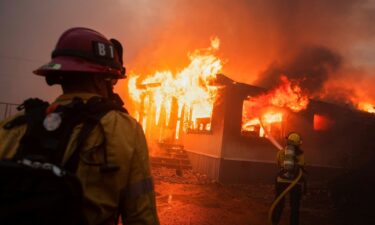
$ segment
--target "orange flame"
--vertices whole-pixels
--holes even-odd
[[[368,102],[360,102],[357,104],[357,108],[360,110],[365,111],[369,113],[375,113],[375,104],[372,104]]]
[[[281,84],[276,88],[265,94],[255,97],[250,97],[244,101],[243,107],[242,130],[244,132],[256,132],[261,137],[265,137],[274,130],[278,130],[281,135],[283,117],[285,112],[280,108],[289,108],[291,111],[296,112],[306,109],[309,102],[308,96],[304,94],[297,82],[292,82],[285,76],[280,76]]]
[[[375,113],[375,103],[374,94],[372,86],[374,84],[375,80],[374,78],[364,77],[359,74],[354,73],[349,76],[344,76],[340,79],[332,79],[325,83],[323,91],[317,97],[321,99],[336,103],[341,104],[349,105],[359,110],[370,113]],[[359,76],[362,79],[358,79]]]
[[[298,112],[307,108],[309,101],[308,97],[302,91],[300,87],[297,82],[291,82],[286,76],[282,75],[280,78],[281,83],[278,87],[271,91],[266,94],[258,96],[259,97],[252,98],[252,101],[257,108],[262,107],[272,106],[279,107],[284,107],[288,108],[294,112]]]
[[[142,80],[139,75],[132,74],[130,77],[128,85],[131,99],[137,103],[138,107],[135,113],[138,120],[142,123],[145,130],[147,125],[158,126],[162,116],[163,124],[160,126],[168,126],[174,113],[177,118],[175,129],[175,139],[179,138],[180,129],[197,129],[210,130],[210,122],[203,125],[198,123],[199,119],[204,118],[211,118],[214,101],[217,99],[218,87],[210,85],[210,82],[216,78],[216,74],[220,71],[222,67],[221,60],[212,53],[218,49],[220,44],[220,40],[216,37],[211,39],[211,47],[194,51],[193,53],[188,55],[191,63],[186,67],[176,73],[169,71],[157,71]],[[146,100],[148,101],[146,106]],[[177,102],[177,105],[173,102]]]

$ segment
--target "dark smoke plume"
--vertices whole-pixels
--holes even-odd
[[[342,64],[342,57],[337,53],[325,47],[317,46],[305,46],[298,50],[298,52],[288,59],[283,62],[273,62],[265,71],[261,73],[256,83],[257,85],[270,88],[278,84],[280,75],[285,75],[291,80],[295,80],[300,82],[301,87],[311,95],[320,92],[324,86],[325,82],[329,80],[331,75],[332,77],[336,71],[339,70]]]

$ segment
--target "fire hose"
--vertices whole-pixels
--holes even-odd
[[[287,193],[298,183],[301,178],[303,174],[302,169],[299,169],[298,175],[286,189],[279,195],[277,197],[273,202],[268,213],[268,218],[271,224],[273,224],[272,222],[272,218],[273,212],[275,208],[282,198],[284,198]]]
[[[303,173],[302,169],[300,167],[297,176],[283,192],[279,195],[277,197],[273,202],[269,210],[268,214],[268,218],[271,224],[273,224],[272,220],[272,216],[275,208],[282,198],[284,198],[289,191],[297,184],[302,177]],[[261,119],[261,117],[259,117],[260,125],[266,134],[267,139],[279,150],[280,150],[284,149],[282,147],[270,133],[264,128],[263,123]]]

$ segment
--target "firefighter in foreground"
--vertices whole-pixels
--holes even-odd
[[[300,200],[302,195],[302,191],[305,190],[305,180],[303,176],[305,162],[303,152],[300,146],[302,143],[301,137],[298,133],[292,132],[286,138],[287,143],[284,149],[279,150],[277,154],[277,163],[281,171],[277,175],[275,184],[276,192],[276,196],[275,200],[272,205],[269,212],[269,218],[273,225],[279,224],[284,206],[285,202],[285,196],[290,192],[290,204],[291,208],[290,219],[290,225],[299,225],[299,216]]]
[[[63,93],[48,107],[40,101],[31,100],[23,104],[26,116],[21,113],[0,123],[0,146],[1,172],[6,171],[4,176],[14,172],[21,163],[24,171],[27,166],[35,171],[23,179],[23,184],[13,185],[21,192],[22,187],[28,184],[26,179],[36,180],[31,177],[43,170],[51,170],[58,177],[64,177],[65,173],[58,168],[59,160],[53,160],[59,156],[53,152],[62,150],[55,146],[64,146],[61,156],[61,164],[63,168],[68,164],[80,182],[83,191],[82,212],[84,218],[79,222],[73,222],[74,216],[67,222],[61,222],[67,218],[71,207],[58,204],[46,207],[40,216],[37,211],[29,213],[46,202],[53,201],[52,190],[48,190],[45,194],[32,197],[38,199],[25,205],[14,203],[5,184],[17,182],[23,174],[15,175],[5,182],[1,183],[1,197],[3,202],[1,206],[0,221],[17,225],[17,219],[23,219],[21,224],[32,224],[31,220],[35,218],[38,224],[47,224],[48,211],[56,208],[62,216],[55,218],[53,224],[116,224],[121,216],[123,224],[159,224],[156,209],[154,190],[150,171],[147,146],[142,128],[121,106],[121,99],[112,91],[117,79],[125,78],[125,69],[122,63],[122,46],[116,39],[109,40],[101,34],[93,30],[85,28],[72,28],[62,34],[52,54],[52,61],[33,72],[44,77],[49,85],[57,84],[62,86]],[[40,110],[44,116],[39,124],[32,121],[39,114],[35,111],[44,105],[46,110]],[[40,182],[45,182],[35,193],[52,185],[43,178]],[[43,158],[38,161],[33,161],[37,152]],[[69,126],[68,121],[75,122],[77,126]],[[7,200],[13,207],[3,206]],[[65,137],[69,137],[64,145],[61,145]],[[80,117],[81,112],[86,110],[85,116]],[[5,218],[13,212],[15,217]],[[27,198],[15,200],[26,202]],[[71,183],[67,186],[72,189],[74,185]],[[95,107],[88,107],[90,101]],[[85,121],[82,126],[79,118]],[[61,131],[64,135],[55,136]],[[90,123],[96,125],[89,129]],[[27,194],[31,193],[30,185]],[[95,118],[100,118],[94,124]],[[13,166],[6,166],[11,162]],[[57,186],[63,186],[64,182]],[[34,127],[30,128],[31,123]]]

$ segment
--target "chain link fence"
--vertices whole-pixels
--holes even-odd
[[[17,110],[18,104],[10,103],[0,102],[0,120],[2,120],[17,113],[19,111]]]

